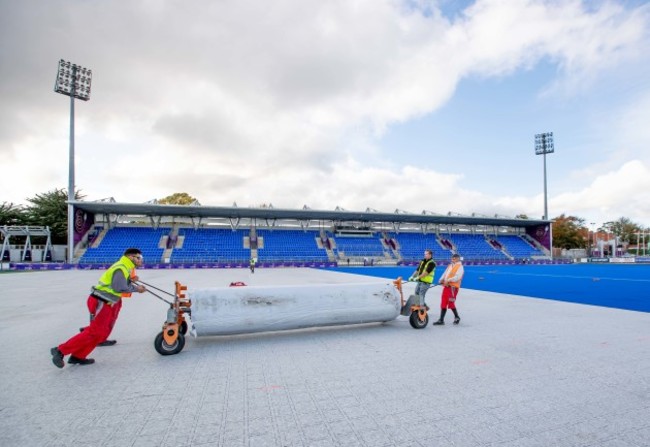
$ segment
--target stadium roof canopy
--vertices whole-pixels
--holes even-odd
[[[235,219],[248,218],[252,219],[311,220],[324,220],[336,222],[375,222],[452,225],[506,226],[513,227],[533,227],[551,222],[544,220],[536,220],[497,216],[492,217],[480,215],[468,216],[450,213],[446,215],[436,214],[424,211],[420,215],[397,210],[392,213],[373,210],[369,209],[364,212],[338,209],[333,211],[323,210],[314,210],[306,207],[302,209],[284,209],[269,207],[250,208],[234,206],[230,207],[224,207],[193,205],[164,205],[152,203],[120,203],[112,201],[99,201],[95,202],[75,201],[71,202],[76,208],[92,214],[119,215],[125,216],[132,215],[156,217],[224,218]]]

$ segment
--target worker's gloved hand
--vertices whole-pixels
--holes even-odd
[[[143,293],[147,290],[146,289],[145,287],[141,285],[137,285],[136,288],[137,292],[139,293]]]

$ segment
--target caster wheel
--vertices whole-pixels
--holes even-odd
[[[183,334],[179,333],[177,338],[175,342],[171,345],[165,341],[163,336],[163,332],[160,332],[156,337],[154,342],[154,346],[157,352],[162,355],[174,355],[182,351],[185,343],[185,338]]]
[[[417,311],[411,313],[409,320],[411,326],[415,329],[422,329],[426,327],[429,321],[429,317],[428,314],[425,314],[424,319],[420,319],[419,314]]]

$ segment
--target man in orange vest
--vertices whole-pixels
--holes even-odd
[[[447,267],[445,271],[439,280],[439,284],[443,285],[443,289],[441,299],[441,311],[439,320],[435,321],[432,325],[444,325],[444,319],[447,309],[451,309],[455,317],[453,323],[455,325],[459,324],[460,318],[455,305],[458,292],[464,273],[464,269],[461,260],[460,255],[454,254],[451,259],[451,263]]]

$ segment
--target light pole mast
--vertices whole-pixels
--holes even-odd
[[[544,220],[548,220],[547,190],[547,174],[546,155],[554,152],[553,132],[535,134],[535,151],[536,155],[543,155],[544,181]]]
[[[87,101],[90,99],[90,95],[92,76],[92,71],[61,59],[59,63],[57,76],[55,84],[54,91],[70,97],[70,124],[69,147],[69,168],[68,191],[67,233],[68,237],[68,251],[67,262],[72,263],[74,255],[74,208],[72,204],[75,199],[75,165],[74,161],[75,157],[74,138],[74,102],[75,98]]]

